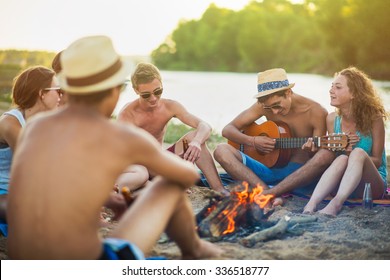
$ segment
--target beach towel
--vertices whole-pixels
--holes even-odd
[[[224,186],[226,186],[236,182],[236,181],[231,178],[231,176],[226,173],[220,173],[218,174],[220,178],[223,185]],[[210,186],[205,177],[202,172],[201,174],[200,172],[200,179],[196,184],[196,185],[204,187],[206,187],[210,188]]]
[[[8,225],[4,220],[0,220],[0,231],[3,236],[7,237],[8,235]]]

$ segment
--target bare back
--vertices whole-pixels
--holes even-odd
[[[151,136],[137,128],[114,124],[100,115],[91,111],[68,108],[51,116],[44,116],[34,120],[27,126],[18,144],[18,149],[14,156],[15,167],[13,165],[9,206],[9,249],[11,258],[66,259],[96,259],[101,253],[101,242],[97,233],[99,228],[99,216],[102,206],[112,190],[115,180],[126,167],[134,163],[140,163],[152,169],[158,169],[157,161],[167,159],[161,157],[160,146]],[[181,163],[176,166],[176,158],[169,158],[167,163],[160,171],[169,178],[175,178],[177,174],[169,170],[172,165],[180,169]],[[180,170],[188,176],[187,169]]]

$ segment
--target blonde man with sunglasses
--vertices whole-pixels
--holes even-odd
[[[215,158],[232,178],[239,181],[247,181],[251,186],[255,186],[259,183],[266,189],[265,193],[269,193],[278,196],[304,186],[321,173],[332,160],[332,153],[327,151],[319,153],[318,164],[314,164],[310,170],[311,174],[302,174],[287,181],[283,179],[301,168],[314,154],[318,149],[313,145],[312,136],[322,136],[326,134],[326,122],[327,110],[313,100],[297,94],[292,91],[293,83],[289,83],[285,69],[277,68],[258,73],[258,92],[255,96],[256,102],[241,113],[223,128],[223,136],[246,149],[255,151],[253,158],[232,145],[223,143],[218,145],[214,153]],[[296,148],[290,149],[291,155],[285,166],[269,166],[264,163],[254,159],[257,153],[264,155],[270,155],[276,148],[276,139],[270,136],[267,130],[254,135],[243,132],[246,128],[260,119],[264,118],[269,121],[286,123],[292,133],[290,137],[308,139],[306,143]],[[281,203],[280,198],[274,203]],[[322,161],[325,167],[320,167]],[[283,185],[276,185],[283,181]],[[271,186],[275,187],[268,191]]]
[[[181,137],[175,144],[168,148],[169,151],[196,165],[203,173],[212,189],[225,195],[229,195],[229,192],[224,188],[219,176],[212,157],[205,143],[211,134],[211,126],[186,110],[184,106],[178,102],[173,100],[162,98],[163,88],[162,80],[159,69],[151,63],[139,63],[131,77],[132,85],[135,92],[140,97],[126,106],[119,112],[118,120],[125,123],[132,124],[145,130],[152,134],[162,146],[168,123],[171,119],[176,118],[185,124],[195,129]],[[118,181],[118,186],[129,185],[129,184],[135,188],[141,185],[148,179],[149,175],[146,169],[139,166],[132,166]],[[188,141],[188,149],[185,142],[184,145],[182,141]]]

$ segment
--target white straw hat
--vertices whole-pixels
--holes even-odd
[[[106,36],[88,36],[75,41],[66,49],[62,52],[60,57],[62,70],[58,77],[61,88],[71,95],[85,95],[115,87],[123,83],[130,74],[131,70],[131,63],[127,61],[116,52],[110,38]]]
[[[295,85],[295,83],[289,84],[287,77],[286,71],[281,68],[275,68],[277,69],[272,69],[261,72],[258,73],[258,94],[255,95],[254,98],[259,98],[280,91],[291,88]]]

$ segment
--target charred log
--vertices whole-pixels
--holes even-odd
[[[256,243],[267,240],[275,238],[285,233],[290,225],[314,222],[318,219],[314,216],[299,217],[295,217],[291,218],[286,216],[280,219],[277,224],[262,231],[256,232],[244,238],[243,238],[238,242],[245,247],[253,247]]]

